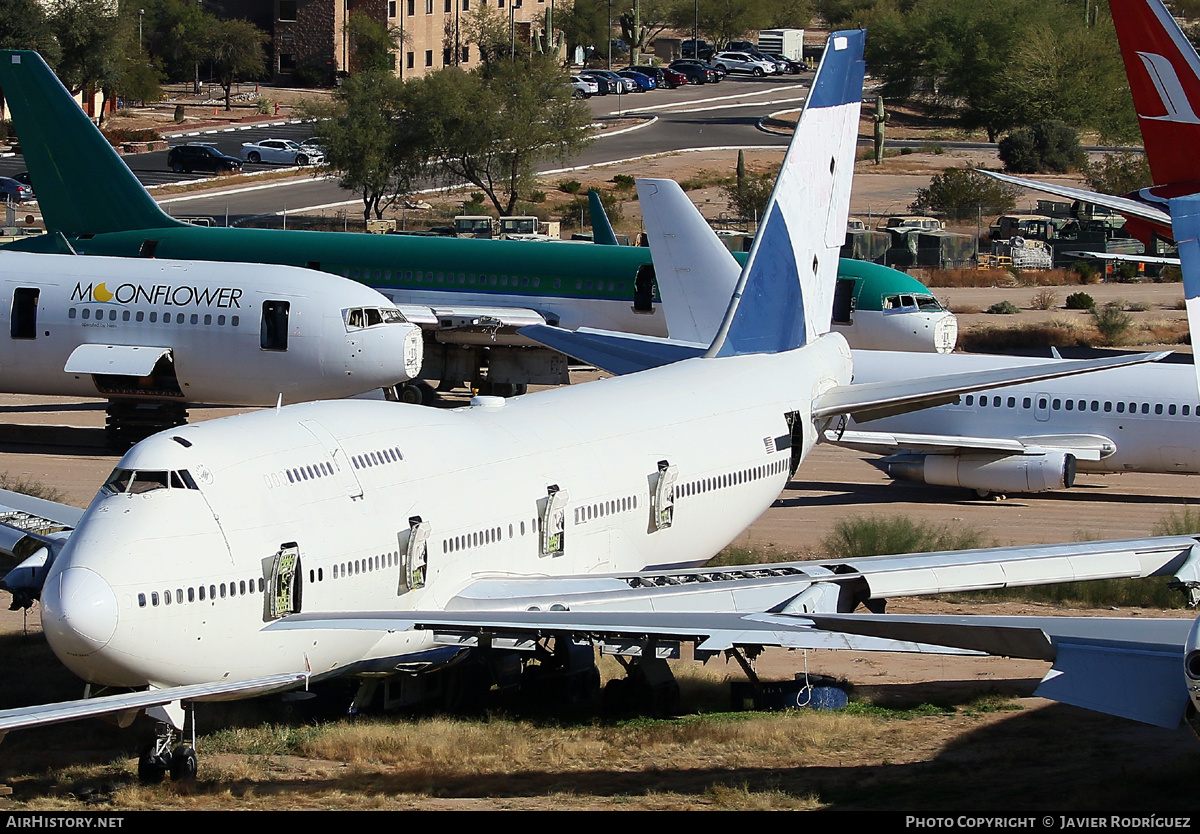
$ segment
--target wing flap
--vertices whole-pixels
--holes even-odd
[[[993,452],[999,455],[1037,456],[1049,449],[1068,452],[1080,460],[1098,461],[1115,453],[1115,444],[1107,438],[1097,435],[1054,435],[1014,438],[997,438],[906,433],[868,432],[852,430],[840,432],[829,428],[824,434],[826,441],[844,447],[876,454],[894,454],[901,451],[947,453],[967,451],[974,453]]]
[[[1172,223],[1171,215],[1162,210],[1130,198],[1114,196],[1058,184],[1037,181],[992,171],[980,169],[981,172],[1002,182],[1080,201],[1110,208],[1124,215],[1135,217],[1170,227]]]

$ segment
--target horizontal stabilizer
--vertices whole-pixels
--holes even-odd
[[[826,418],[849,414],[859,423],[956,401],[961,394],[1027,383],[1161,360],[1170,352],[1154,353],[1089,360],[1055,362],[1038,365],[975,371],[941,376],[904,380],[855,384],[831,388],[814,403],[813,418]]]
[[[1130,198],[1104,194],[1054,183],[1041,182],[998,172],[981,169],[981,172],[1002,182],[1096,205],[1107,207],[1128,217],[1135,217],[1170,227],[1172,223],[1171,215],[1162,210]]]
[[[975,453],[993,452],[1002,455],[1041,455],[1048,449],[1068,452],[1080,460],[1098,461],[1114,453],[1116,445],[1107,438],[1097,435],[1061,435],[1017,438],[994,438],[953,435],[941,435],[860,431],[854,430],[841,432],[829,428],[824,435],[827,442],[861,451],[877,454],[892,454],[902,451],[916,451],[938,453],[970,452]]]
[[[181,701],[216,699],[233,695],[246,696],[294,687],[302,683],[308,676],[299,673],[275,675],[251,680],[218,682],[157,689],[18,708],[0,711],[0,735],[9,731],[76,720],[83,718],[129,712]]]
[[[575,331],[544,325],[534,325],[518,330],[520,335],[612,374],[621,375],[638,372],[703,355],[707,348],[707,344],[694,344],[585,328]]]

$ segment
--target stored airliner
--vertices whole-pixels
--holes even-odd
[[[563,384],[569,381],[566,357],[517,334],[526,324],[549,323],[570,329],[591,327],[658,336],[668,335],[648,250],[636,247],[582,248],[576,244],[547,242],[533,247],[526,242],[286,230],[199,227],[175,221],[161,210],[35,52],[0,50],[0,81],[22,139],[22,149],[34,181],[46,229],[61,233],[18,242],[10,247],[32,251],[62,251],[64,237],[78,253],[285,264],[336,274],[375,287],[426,333],[423,379],[465,383],[481,392],[509,396],[523,391],[527,383]],[[888,319],[896,324],[910,316],[915,331],[926,332],[930,310],[899,308]],[[428,386],[412,384],[400,390],[405,402],[424,402],[433,396]],[[907,349],[914,341],[908,336],[901,342],[885,343],[894,349]],[[907,287],[898,286],[887,295],[909,294]],[[953,320],[952,314],[938,310],[937,318]],[[912,283],[898,273],[890,277]]]
[[[0,713],[0,731],[112,712],[126,719],[146,708],[163,721],[159,737],[138,762],[147,781],[195,773],[195,750],[175,741],[193,702],[292,688],[348,673],[362,676],[361,704],[383,678],[388,701],[404,702],[434,693],[440,675],[476,676],[468,658],[481,655],[501,684],[513,683],[522,666],[536,667],[542,685],[597,683],[591,643],[626,656],[644,683],[670,680],[662,659],[684,640],[701,656],[774,645],[947,652],[918,642],[851,636],[824,630],[803,614],[852,610],[860,602],[878,611],[889,596],[1072,579],[1167,574],[1194,579],[1194,538],[1187,537],[726,569],[696,569],[769,506],[831,420],[851,411],[913,407],[1015,378],[1012,371],[851,387],[852,359],[844,338],[828,331],[837,263],[847,217],[862,85],[864,31],[833,33],[755,243],[716,336],[703,356],[641,373],[514,398],[478,397],[471,406],[447,411],[360,400],[299,404],[168,430],[141,442],[125,456],[84,513],[7,494],[25,529],[10,524],[13,551],[38,551],[13,581],[48,563],[41,592],[42,627],[55,654],[99,695],[101,687],[138,690]],[[711,392],[737,386],[737,398],[714,399]]]
[[[138,260],[0,251],[0,329],[0,391],[9,393],[107,398],[109,441],[122,451],[159,428],[185,423],[190,402],[266,407],[281,398],[288,402],[345,397],[415,379],[421,366],[422,333],[399,313],[394,304],[374,290],[345,279],[284,266],[160,260]]]

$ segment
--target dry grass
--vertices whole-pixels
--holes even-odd
[[[1048,322],[1016,325],[1008,327],[990,326],[978,326],[960,331],[957,348],[970,352],[1001,352],[1014,349],[1037,347],[1088,347],[1101,346],[1116,343],[1101,334],[1094,324],[1066,319],[1053,319]],[[1135,321],[1120,336],[1119,343],[1123,345],[1158,345],[1187,344],[1191,338],[1186,320],[1154,319]]]
[[[1052,290],[1046,289],[1041,289],[1032,296],[1029,303],[1032,309],[1045,311],[1053,309],[1057,306],[1058,294]]]
[[[1074,285],[1080,283],[1078,274],[1066,269],[1058,269],[1039,271],[1017,271],[1006,269],[965,269],[929,270],[911,270],[911,274],[928,287],[949,288],[984,287],[1009,287],[1026,286],[1033,287]]]

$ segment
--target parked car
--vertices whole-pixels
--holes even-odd
[[[628,79],[625,79],[613,72],[608,70],[596,69],[579,74],[583,78],[604,79],[607,83],[607,92],[612,93],[626,93],[633,92],[634,82]]]
[[[691,83],[719,83],[723,78],[723,74],[710,64],[704,61],[689,59],[680,59],[670,63],[670,69],[687,75]]]
[[[30,175],[28,171],[23,171],[16,174],[11,178],[24,185],[29,186],[31,190],[31,194],[34,192]]]
[[[292,140],[280,139],[268,139],[255,143],[243,143],[241,153],[244,160],[253,163],[261,162],[303,166],[311,164],[318,165],[324,163],[324,154],[315,148],[307,149]]]
[[[626,67],[624,71],[633,71],[653,78],[656,82],[658,88],[674,88],[687,82],[686,76],[669,69],[644,65]]]
[[[195,143],[189,143],[169,148],[167,160],[167,166],[176,173],[191,173],[198,170],[216,173],[241,171],[242,160],[221,152],[211,145]]]
[[[713,57],[713,64],[718,70],[723,69],[731,73],[735,72],[746,73],[759,77],[776,73],[777,68],[774,62],[763,58],[759,58],[744,52],[720,52]]]
[[[693,41],[690,39],[682,41],[681,47],[681,56],[684,58],[707,60],[712,56],[715,50],[712,46],[702,39],[698,40],[699,48],[698,53],[693,47]]]
[[[646,92],[657,88],[657,80],[646,74],[630,70],[621,70],[616,73],[623,78],[634,83],[634,92]]]
[[[33,200],[34,195],[33,189],[29,186],[7,177],[0,177],[0,194],[6,202],[10,201],[17,204]]]
[[[783,55],[771,53],[767,56],[774,59],[776,63],[783,67],[782,72],[793,74],[798,74],[805,70],[804,62],[789,58]]]
[[[571,75],[568,85],[571,89],[573,98],[579,99],[584,98],[588,98],[599,93],[598,84],[594,79],[586,79],[576,75]]]

